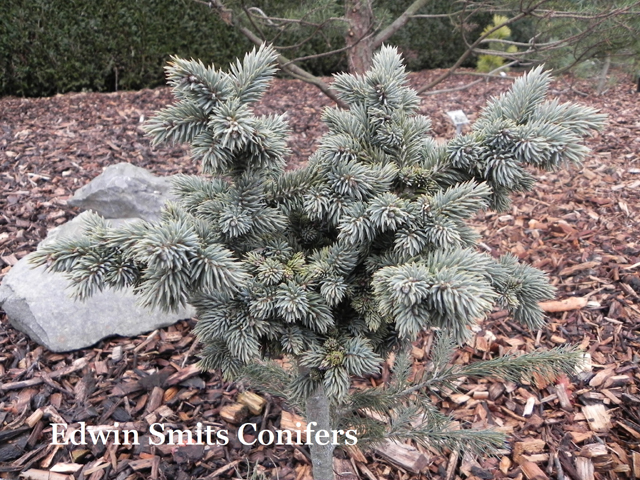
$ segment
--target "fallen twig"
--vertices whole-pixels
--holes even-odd
[[[89,364],[89,357],[83,357],[74,361],[72,365],[47,373],[46,375],[48,379],[58,378],[59,377],[68,375],[82,369]],[[44,378],[42,376],[38,376],[31,379],[27,380],[0,385],[0,390],[5,390],[5,391],[25,388],[38,385],[44,382]]]
[[[42,470],[30,469],[20,474],[20,477],[24,478],[28,480],[73,480],[74,477],[71,475],[61,474],[53,472]]]
[[[586,307],[588,303],[588,299],[585,297],[571,297],[563,300],[540,302],[539,304],[543,311],[550,313],[553,312],[561,312],[580,309]]]

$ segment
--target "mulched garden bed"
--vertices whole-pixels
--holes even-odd
[[[427,465],[420,474],[399,466],[378,453],[347,452],[337,463],[345,479],[565,478],[574,480],[640,478],[640,278],[639,212],[640,162],[640,97],[630,79],[620,74],[620,81],[601,96],[594,95],[590,84],[567,78],[555,80],[551,93],[564,101],[577,101],[600,109],[610,115],[607,130],[587,141],[593,152],[584,164],[542,175],[533,192],[515,197],[510,212],[484,212],[473,221],[483,236],[481,247],[497,256],[509,252],[549,273],[558,290],[558,298],[589,297],[586,308],[549,314],[549,324],[538,332],[528,332],[499,311],[486,320],[472,341],[457,351],[455,362],[464,363],[498,354],[576,343],[590,354],[592,370],[551,384],[518,385],[493,381],[466,381],[457,391],[433,400],[463,426],[499,428],[510,434],[510,450],[495,458],[475,459],[413,445],[412,455],[423,454]],[[137,338],[112,338],[91,348],[65,354],[50,353],[13,329],[0,312],[0,478],[15,478],[24,471],[62,471],[56,475],[31,478],[119,479],[187,479],[270,478],[297,480],[310,479],[310,462],[305,447],[247,447],[238,442],[230,415],[242,386],[222,381],[216,373],[200,373],[193,367],[199,350],[192,334],[193,319]],[[172,101],[168,88],[107,94],[81,93],[38,99],[0,98],[0,278],[21,258],[33,250],[48,231],[79,213],[65,204],[70,195],[110,165],[127,161],[162,175],[197,172],[184,146],[151,147],[139,125],[155,111]],[[328,100],[312,87],[294,80],[277,80],[257,109],[259,113],[288,113],[291,127],[291,169],[305,161],[324,130],[318,119]],[[482,82],[469,90],[424,97],[420,112],[432,118],[436,138],[451,138],[455,133],[444,112],[463,108],[472,121],[489,98],[509,87],[508,80]],[[117,445],[51,446],[51,423],[79,423],[139,429],[142,446]],[[149,445],[143,434],[153,422],[195,431],[197,422],[229,430],[229,446]],[[257,423],[259,429],[281,427],[284,404],[263,394],[268,402],[260,414],[248,413],[241,422]],[[428,366],[432,338],[426,334],[413,348],[416,374]],[[413,84],[421,85],[440,72],[428,71],[410,75]],[[458,76],[447,81],[442,88],[459,86],[470,79]],[[377,386],[382,377],[366,380]]]

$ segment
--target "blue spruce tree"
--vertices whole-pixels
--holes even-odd
[[[507,254],[497,260],[476,250],[477,235],[465,221],[484,208],[507,209],[511,192],[528,191],[535,183],[528,166],[548,170],[580,161],[587,152],[581,137],[603,125],[604,118],[590,108],[544,100],[551,77],[538,68],[516,81],[511,91],[491,101],[469,133],[440,146],[429,136],[430,120],[417,113],[419,98],[407,85],[407,76],[396,49],[385,47],[375,56],[373,67],[364,75],[339,74],[332,85],[349,109],[328,108],[322,117],[329,130],[304,168],[285,172],[287,125],[283,116],[255,116],[250,107],[264,94],[275,72],[276,52],[265,46],[246,55],[227,72],[175,57],[166,72],[178,102],[158,113],[145,127],[155,142],[187,142],[204,175],[178,177],[174,186],[180,200],[166,206],[161,221],[113,227],[98,215],[92,216],[83,239],[50,244],[38,251],[33,261],[57,272],[66,272],[80,299],[105,288],[133,287],[144,305],[171,310],[189,303],[197,309],[196,333],[204,346],[200,366],[205,369],[220,369],[227,378],[245,377],[303,410],[319,429],[357,429],[359,442],[408,438],[433,446],[488,453],[504,445],[504,437],[495,431],[448,430],[450,419],[432,406],[424,393],[450,386],[461,376],[492,376],[516,381],[572,371],[581,358],[577,351],[558,349],[464,365],[450,365],[454,345],[470,336],[471,328],[497,305],[508,309],[516,321],[535,329],[545,322],[537,302],[554,297],[544,274]],[[410,362],[405,349],[422,331],[438,330],[430,371],[417,382],[409,382]],[[351,378],[377,373],[390,351],[397,356],[391,383],[385,387],[361,391],[352,387]],[[314,444],[311,450],[315,479],[331,480],[333,445]],[[269,360],[285,355],[293,366],[286,370]],[[361,414],[364,410],[377,412],[377,420]]]

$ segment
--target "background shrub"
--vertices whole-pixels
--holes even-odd
[[[78,90],[112,91],[116,89],[136,89],[164,84],[163,67],[170,55],[199,58],[206,63],[227,64],[251,48],[247,41],[203,6],[189,0],[67,0],[63,2],[52,0],[3,0],[3,13],[0,17],[0,95],[42,96]]]

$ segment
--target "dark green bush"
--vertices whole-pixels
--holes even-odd
[[[153,87],[164,83],[163,67],[170,55],[200,58],[206,63],[226,64],[251,47],[246,40],[202,6],[190,0],[49,0],[3,0],[3,13],[0,17],[0,94],[39,96],[85,89],[100,91]]]

